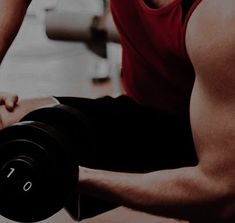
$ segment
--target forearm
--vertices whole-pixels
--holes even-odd
[[[52,106],[57,104],[57,102],[51,97],[47,97],[43,98],[37,98],[20,100],[17,105],[13,112],[9,112],[5,107],[6,106],[0,106],[0,119],[1,121],[0,125],[0,129],[8,126],[19,121],[27,114],[35,109],[45,106]]]
[[[32,0],[0,0],[0,62],[1,62],[5,55],[8,49],[15,37],[21,25],[28,7],[31,1]]]
[[[136,174],[116,173],[107,171],[86,169],[82,167],[80,169],[80,184],[81,192],[91,194],[94,196],[113,201],[131,208],[147,212],[158,215],[175,218],[199,220],[195,222],[201,222],[207,219],[209,223],[213,215],[218,219],[218,216],[215,215],[221,209],[220,205],[224,205],[224,195],[225,191],[223,183],[219,184],[219,183],[207,178],[199,169],[198,167],[191,167],[179,169],[159,171],[145,174]]]

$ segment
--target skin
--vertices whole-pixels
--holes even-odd
[[[19,29],[31,0],[0,0],[0,63],[1,63],[7,51],[15,37],[18,32]],[[9,112],[13,111],[17,104],[18,100],[18,96],[15,94],[4,92],[0,92],[0,104],[1,104],[5,105],[5,110],[6,108]]]
[[[8,49],[15,37],[18,32],[21,25],[26,12],[31,0],[7,0],[9,1],[4,0],[0,0],[0,61],[2,61]]]
[[[169,4],[175,0],[145,0],[145,3],[149,5],[149,6],[154,8],[158,8],[162,6],[164,6],[168,4]]]
[[[235,30],[230,28],[234,26],[235,18],[235,0],[203,0],[194,12],[189,21],[186,34],[186,45],[189,56],[195,69],[196,79],[192,93],[190,106],[191,126],[199,162],[197,166],[187,167],[178,169],[157,171],[143,174],[121,173],[80,167],[80,176],[79,180],[81,193],[85,193],[105,199],[114,201],[125,206],[157,215],[188,220],[192,222],[220,222],[234,222],[235,218],[234,210],[235,206],[235,158],[234,154],[235,142]],[[11,123],[18,119],[17,115],[21,115],[31,110],[30,105],[24,111],[24,101],[18,108],[18,113],[11,117]],[[167,5],[169,1],[152,0],[152,4],[156,7]],[[31,101],[33,109],[41,103],[36,105]],[[18,3],[21,0],[13,0]],[[9,125],[5,121],[5,126]]]
[[[18,96],[15,94],[4,92],[0,92],[0,105],[4,105],[8,112],[9,111],[13,111],[15,107],[17,104],[18,100]]]

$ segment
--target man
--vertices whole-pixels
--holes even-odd
[[[87,168],[80,166],[80,174],[79,181],[82,194],[87,194],[143,211],[158,215],[188,220],[192,222],[235,222],[235,157],[234,153],[235,143],[235,47],[235,33],[233,27],[235,20],[235,4],[233,0],[194,0],[190,1],[172,0],[112,0],[112,10],[116,23],[121,35],[123,47],[123,74],[122,78],[128,97],[113,99],[101,99],[94,102],[78,99],[58,98],[60,103],[73,104],[92,117],[98,114],[95,120],[101,119],[105,122],[108,115],[103,108],[106,107],[116,117],[115,109],[120,110],[127,124],[123,126],[124,134],[120,136],[118,141],[125,139],[130,140],[126,144],[118,142],[123,157],[115,150],[107,154],[103,152],[106,161],[88,166],[94,168]],[[18,27],[18,22],[13,22],[18,18],[20,22],[28,2],[24,0],[1,0],[1,27],[11,27],[7,30],[1,29],[1,37],[5,36],[2,43],[5,50],[7,45],[12,39],[12,31]],[[26,113],[41,105],[55,103],[53,98],[48,98],[24,101],[20,101],[18,106],[11,115],[2,107],[3,126],[18,120]],[[141,141],[139,131],[148,139],[155,137],[156,144],[150,149],[150,143]],[[187,126],[189,122],[186,117],[190,110],[191,127],[195,148],[190,143],[190,130]],[[142,143],[143,149],[139,154],[138,143],[133,144],[137,147],[129,154],[132,139]],[[138,128],[138,119],[141,127],[137,132],[133,127]],[[152,132],[147,129],[150,125],[154,128]],[[116,157],[120,158],[119,162],[114,161]],[[137,133],[135,140],[132,132]],[[156,156],[153,155],[152,150],[155,150]],[[144,160],[141,164],[141,154]],[[144,135],[145,130],[149,133]],[[115,154],[113,159],[111,153]]]

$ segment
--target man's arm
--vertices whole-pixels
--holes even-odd
[[[234,27],[235,17],[234,13],[235,5],[234,0],[226,0],[222,2],[219,0],[203,0],[191,18],[187,30],[187,36],[186,40],[188,52],[196,71],[196,79],[191,100],[191,123],[199,161],[198,165],[194,167],[187,167],[179,169],[158,171],[144,174],[136,174],[118,173],[100,170],[94,170],[80,167],[80,187],[82,192],[91,194],[106,199],[118,202],[129,207],[159,215],[183,219],[188,219],[192,222],[234,222],[235,218],[234,214],[235,204],[235,30],[231,28]]]
[[[5,55],[8,49],[15,37],[21,25],[26,12],[31,0],[0,0],[0,62],[1,62]]]
[[[41,107],[47,107],[56,105],[58,103],[56,99],[52,97],[45,97],[43,98],[36,98],[20,100],[19,101],[13,111],[11,111],[11,112],[7,110],[6,106],[0,106],[0,130],[3,128],[7,127],[19,121],[27,114],[35,109],[37,109]]]

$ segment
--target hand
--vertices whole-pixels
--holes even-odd
[[[9,111],[13,111],[17,104],[18,100],[18,96],[15,94],[4,92],[0,92],[0,105],[4,105],[7,110]]]
[[[14,111],[11,111],[7,110],[6,105],[6,101],[11,99],[10,98],[13,96],[13,100],[15,96],[8,94],[7,95],[5,98],[5,104],[1,106],[0,107],[0,130],[13,124],[19,121],[27,114],[35,109],[45,106],[52,106],[57,104],[55,100],[51,97],[41,98],[27,99],[21,100],[21,101],[13,103],[15,106],[13,110]],[[2,94],[0,92],[0,98]]]

